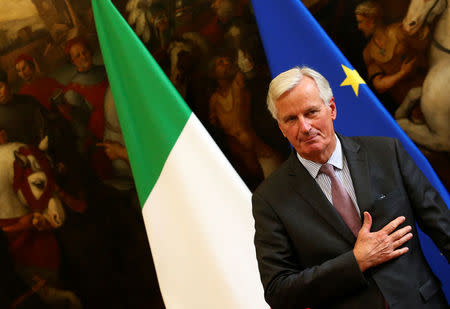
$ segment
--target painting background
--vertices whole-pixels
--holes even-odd
[[[9,85],[14,95],[30,84],[38,99],[41,90],[52,86],[44,81],[59,84],[42,109],[48,125],[49,142],[51,150],[48,154],[53,160],[55,182],[60,189],[59,195],[63,202],[66,219],[60,228],[49,231],[57,239],[60,264],[58,270],[49,272],[36,267],[26,268],[12,256],[11,233],[0,231],[0,257],[3,275],[0,281],[0,307],[9,308],[12,304],[17,308],[164,308],[156,277],[151,254],[133,181],[125,159],[109,159],[102,143],[113,135],[96,135],[88,127],[83,140],[83,151],[77,146],[78,138],[75,130],[82,123],[77,123],[77,108],[68,101],[67,93],[76,90],[106,102],[108,89],[104,98],[99,85],[107,86],[108,82],[104,74],[103,62],[98,43],[90,0],[20,0],[16,1],[0,0],[0,68],[7,72]],[[93,66],[83,76],[78,72],[67,44],[70,40],[81,38],[92,57]],[[30,83],[25,82],[18,74],[17,64],[24,54],[26,59],[32,58],[36,78]],[[104,105],[92,107],[103,117]],[[25,253],[34,249],[26,244],[22,246]],[[43,232],[32,229],[29,233],[36,236]],[[104,111],[115,113],[114,107]],[[88,83],[81,82],[87,75]],[[120,129],[114,133],[121,137]],[[9,172],[3,169],[0,173]],[[73,205],[82,206],[76,209]]]
[[[265,96],[271,78],[249,0],[114,0],[112,1],[152,54],[183,97],[205,126],[252,191],[290,152],[290,147],[278,130],[276,123],[266,109]],[[59,176],[58,180],[66,192],[85,202],[87,206],[85,212],[72,211],[66,204],[67,220],[61,228],[54,231],[61,251],[62,263],[59,273],[58,288],[74,292],[80,299],[84,308],[104,307],[117,308],[159,308],[163,307],[140,210],[133,185],[120,188],[96,175],[95,166],[78,154],[71,136],[67,135],[66,142],[73,155],[67,163],[67,173]],[[78,72],[65,52],[67,41],[80,36],[86,39],[92,52],[94,64],[101,67],[103,63],[97,40],[90,0],[0,0],[0,67],[8,73],[9,84],[15,94],[24,84],[16,70],[16,59],[23,54],[32,55],[38,74],[55,79],[65,87],[69,86]],[[365,80],[369,80],[362,54],[368,40],[358,29],[354,11],[360,0],[303,0],[306,6]],[[450,166],[449,153],[432,151],[419,146],[434,168],[446,187],[450,188]],[[386,25],[403,20],[410,0],[377,0],[383,9],[383,21]],[[19,284],[11,290],[11,295],[0,298],[1,305],[7,305],[31,289],[33,285],[18,277]],[[391,111],[393,97],[377,94],[383,104]],[[7,240],[1,241],[0,257],[8,260]],[[28,298],[39,298],[35,293]],[[8,280],[1,283],[8,285]]]

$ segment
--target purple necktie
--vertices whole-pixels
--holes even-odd
[[[344,221],[351,230],[356,237],[361,227],[361,220],[357,212],[353,202],[342,184],[336,176],[334,170],[333,165],[326,163],[320,168],[320,172],[327,175],[331,181],[332,203],[333,205]]]

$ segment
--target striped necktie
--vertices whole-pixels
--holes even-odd
[[[344,221],[351,230],[356,237],[362,225],[354,204],[349,195],[340,181],[336,176],[334,170],[333,165],[326,163],[320,168],[319,172],[323,173],[329,177],[331,181],[332,203],[333,205]]]

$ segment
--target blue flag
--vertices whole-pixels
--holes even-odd
[[[300,0],[252,0],[253,7],[265,51],[273,77],[295,66],[309,66],[322,74],[329,80],[336,102],[338,115],[334,124],[337,131],[348,136],[356,135],[387,136],[398,138],[424,174],[440,194],[446,204],[450,206],[450,198],[449,194],[426,159],[386,110],[356,71],[301,2]],[[443,284],[444,293],[450,300],[450,268],[446,260],[428,237],[419,230],[419,236],[424,253],[434,272],[440,279]]]

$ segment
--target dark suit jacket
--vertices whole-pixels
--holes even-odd
[[[415,221],[430,236],[448,260],[450,256],[450,212],[438,194],[419,170],[397,140],[377,137],[356,137],[350,138],[339,136],[350,170],[360,212],[368,211],[373,217],[372,232],[377,231],[400,215],[406,216],[406,222],[399,227],[412,225],[413,238],[405,244],[410,250],[404,255],[361,273],[352,251],[356,239],[325,196],[316,182],[298,160],[294,151],[285,163],[260,185],[254,193],[252,199],[255,222],[255,243],[259,268],[267,302],[274,308],[384,308],[383,295],[390,308],[447,308],[447,303],[440,288],[440,283],[429,267],[420,248]]]

